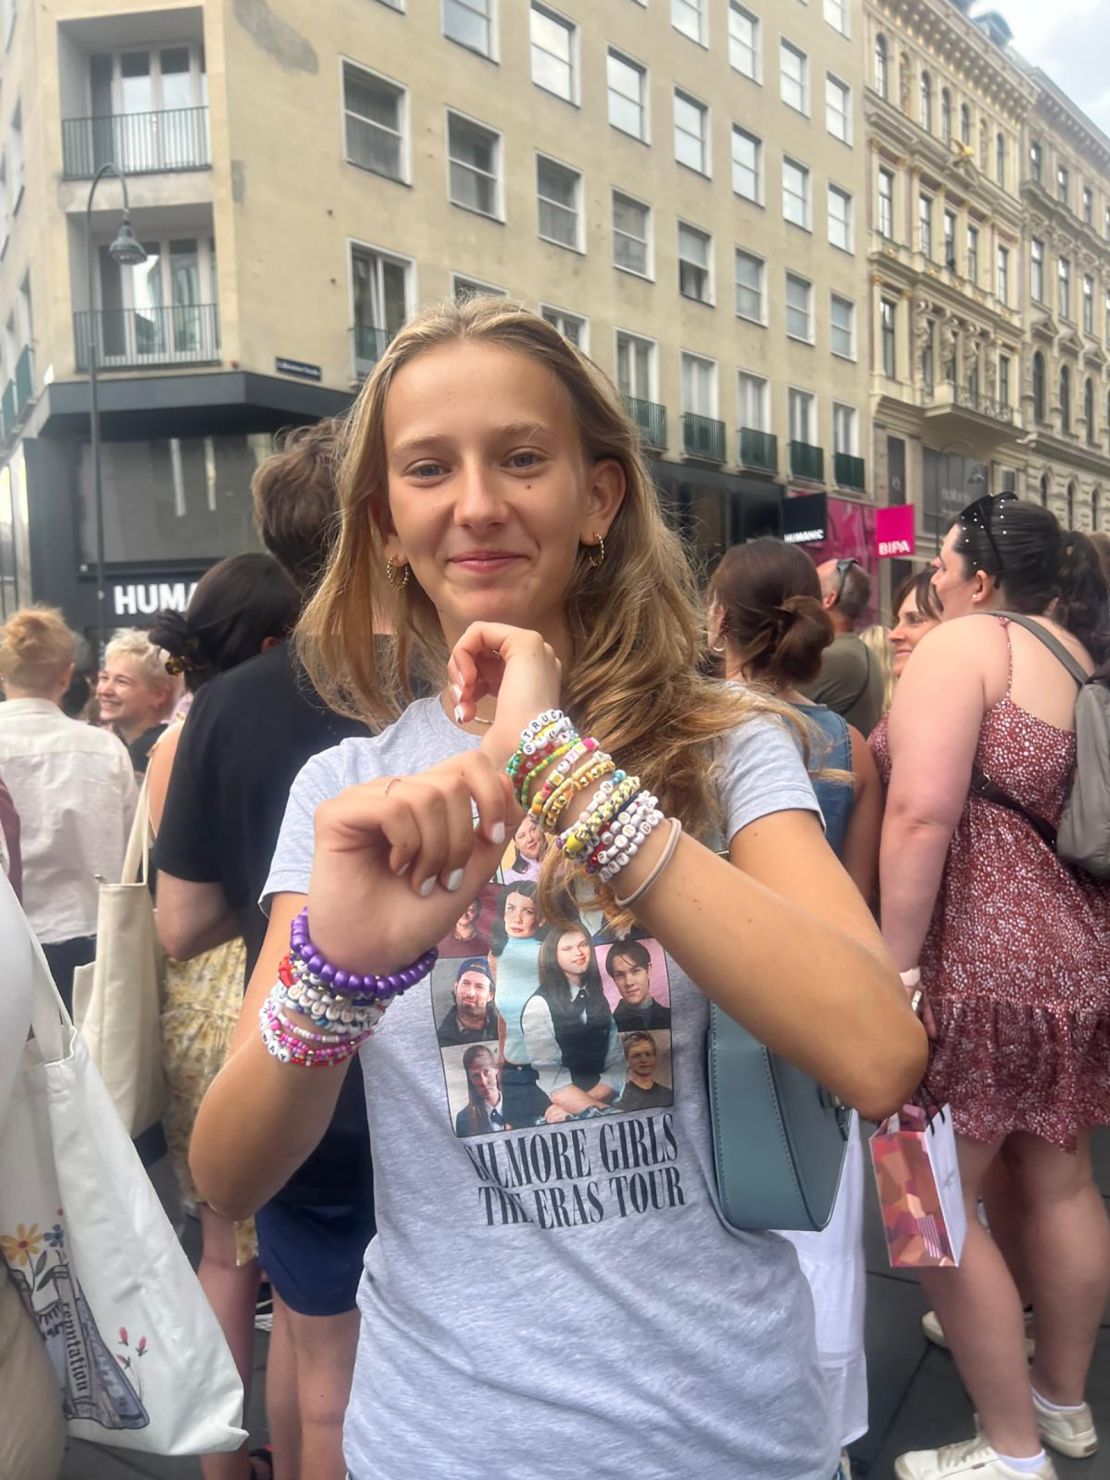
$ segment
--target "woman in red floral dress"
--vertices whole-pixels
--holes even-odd
[[[1067,867],[1023,813],[1057,826],[1074,766],[1076,682],[1035,635],[1004,618],[968,620],[972,615],[1008,611],[1032,616],[1090,672],[1110,655],[1107,588],[1089,539],[1063,532],[1051,512],[1004,495],[982,498],[965,510],[944,541],[933,580],[946,620],[920,644],[900,683],[887,730],[874,736],[876,756],[889,787],[880,863],[883,931],[909,988],[924,987],[926,1023],[934,1042],[927,1082],[933,1097],[953,1108],[970,1227],[960,1269],[923,1271],[922,1278],[980,1418],[977,1439],[901,1457],[895,1470],[901,1480],[1009,1479],[1056,1474],[1043,1445],[1072,1456],[1093,1453],[1098,1441],[1083,1391],[1101,1316],[1110,1290],[1110,1224],[1090,1166],[1090,1126],[1110,1123],[1110,884]],[[974,1215],[984,1176],[999,1157],[1009,1175],[1035,1309],[1036,1354],[1030,1383],[1021,1298],[999,1248]],[[978,794],[984,776],[1019,809]]]

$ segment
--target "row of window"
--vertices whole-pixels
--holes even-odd
[[[939,248],[940,259],[949,270],[956,273],[961,271],[959,236],[959,214],[948,207],[943,211],[939,239],[935,228],[936,200],[929,192],[923,191],[918,195],[916,245],[926,258],[936,262]],[[891,169],[880,165],[877,176],[877,223],[879,234],[890,241],[896,238],[895,209],[895,174]],[[969,219],[964,229],[962,267],[964,276],[976,286],[982,286],[983,259],[981,253],[981,225]],[[1004,304],[1011,305],[1012,283],[1011,265],[1013,248],[1011,244],[998,242],[996,246],[992,290]]]
[[[1070,168],[1066,163],[1058,159],[1056,164],[1055,195],[1059,202],[1071,208],[1072,204],[1072,192]],[[1095,192],[1093,186],[1084,182],[1079,189],[1078,213],[1085,225],[1095,228]],[[1039,185],[1045,185],[1045,153],[1043,144],[1039,139],[1030,142],[1030,178]],[[1104,206],[1103,223],[1104,235],[1110,240],[1110,202]]]
[[[351,250],[355,354],[361,370],[367,371],[413,310],[412,262],[376,249],[354,244]],[[652,338],[617,329],[615,337],[616,380],[623,395],[645,402],[659,403],[658,344]],[[682,412],[714,419],[718,418],[718,362],[702,355],[682,353]],[[739,427],[760,431],[771,430],[771,387],[766,378],[744,371],[739,372]],[[787,328],[793,337],[812,341],[814,330],[813,286],[804,279],[786,274]],[[737,301],[751,318],[765,313],[764,262],[737,249]],[[802,388],[789,389],[788,420],[791,440],[813,444],[817,440],[817,397]],[[849,359],[856,354],[855,304],[833,295],[830,310],[830,348]],[[587,318],[559,306],[542,304],[542,315],[583,351],[589,351],[589,324]],[[855,408],[837,403],[833,407],[834,451],[856,455],[858,438]],[[501,287],[455,273],[451,290],[458,299],[481,293],[505,294]]]
[[[1076,319],[1071,260],[1060,254],[1057,259],[1055,305],[1058,316],[1067,321],[1080,323],[1084,333],[1097,338],[1095,306],[1096,292],[1095,280],[1091,274],[1083,274],[1080,291],[1080,316]],[[1049,301],[1045,246],[1041,239],[1030,238],[1030,291],[1033,302],[1047,306]],[[1104,297],[1103,338],[1110,346],[1110,291]]]
[[[538,46],[549,59],[540,65],[553,85],[548,89],[575,102],[573,66],[578,47],[578,26],[553,7],[531,0],[530,31],[535,76],[535,52]],[[499,60],[498,0],[442,0],[442,31],[446,38],[491,60]],[[731,64],[746,75],[757,78],[760,43],[760,18],[738,0],[728,0],[728,39]],[[670,20],[674,29],[705,48],[710,46],[709,0],[670,0]],[[846,37],[850,34],[850,0],[823,0],[824,18],[829,25]],[[404,12],[406,0],[380,0],[392,9]],[[645,8],[648,0],[636,0]]]
[[[918,76],[917,121],[926,132],[936,135],[939,122],[939,135],[945,144],[952,145],[957,141],[957,126],[952,93],[949,87],[942,85],[937,96],[931,71],[923,68]],[[886,36],[880,31],[875,38],[872,75],[874,88],[885,99],[891,99],[892,72],[889,43]],[[1009,172],[1009,153],[1006,133],[997,129],[994,139],[994,180],[1003,188],[1007,187]],[[971,105],[962,101],[958,116],[958,142],[968,151],[973,141]],[[912,73],[908,55],[902,54],[900,98],[903,107],[909,110],[912,90]],[[988,120],[980,118],[980,158],[985,170],[990,152]]]
[[[1048,421],[1046,360],[1043,352],[1037,351],[1034,355],[1032,365],[1032,382],[1035,420],[1042,425]],[[1057,388],[1061,432],[1070,435],[1074,432],[1073,421],[1072,370],[1066,362],[1060,366]],[[1087,444],[1096,447],[1099,441],[1096,417],[1096,390],[1094,377],[1087,376],[1083,391],[1083,415]],[[1106,428],[1110,437],[1110,392],[1106,402]]]

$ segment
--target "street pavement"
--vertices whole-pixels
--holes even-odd
[[[867,1343],[872,1424],[869,1434],[853,1448],[853,1475],[860,1480],[892,1480],[894,1458],[904,1451],[972,1436],[972,1410],[949,1353],[930,1346],[921,1333],[920,1318],[926,1306],[913,1273],[889,1269],[869,1180],[869,1202],[865,1233],[868,1275]],[[138,1477],[154,1477],[158,1480],[196,1480],[200,1473],[198,1461],[137,1455],[75,1441],[69,1447],[62,1480],[134,1480]],[[1084,1462],[1054,1457],[1060,1480],[1110,1480],[1110,1312],[1104,1320],[1087,1393],[1108,1449]],[[261,1333],[256,1336],[254,1380],[249,1410],[252,1443],[263,1443],[266,1437],[263,1392],[267,1337]],[[1096,1164],[1100,1186],[1110,1202],[1110,1132],[1096,1138]],[[398,1476],[405,1473],[404,1456],[398,1456]],[[186,1242],[196,1242],[193,1227]]]

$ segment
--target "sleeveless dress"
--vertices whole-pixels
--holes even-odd
[[[793,1244],[812,1294],[815,1308],[817,1352],[833,1421],[844,1448],[864,1435],[869,1428],[867,1366],[864,1339],[866,1272],[863,1243],[864,1161],[857,1116],[853,1114],[840,1186],[830,1222],[822,1232],[784,1231],[781,1235]],[[810,768],[852,771],[850,732],[846,720],[825,705],[796,703],[795,709],[822,734],[810,757]],[[852,786],[846,782],[810,776],[824,818],[827,842],[841,858],[854,799]]]
[[[951,1103],[957,1132],[986,1144],[1022,1130],[1071,1151],[1082,1127],[1110,1123],[1110,884],[1068,867],[1018,813],[969,794],[952,838],[920,964],[937,1028],[925,1085],[940,1104]],[[1011,649],[1006,695],[983,715],[975,765],[1011,797],[1055,827],[1059,822],[1075,759],[1075,737],[1015,705],[1011,696],[1013,669]],[[869,741],[885,785],[891,765],[885,720]],[[1010,623],[999,617],[1008,640]]]

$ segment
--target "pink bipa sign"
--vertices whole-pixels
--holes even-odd
[[[913,506],[906,504],[877,509],[875,515],[875,533],[879,558],[904,558],[915,554],[915,512]]]

